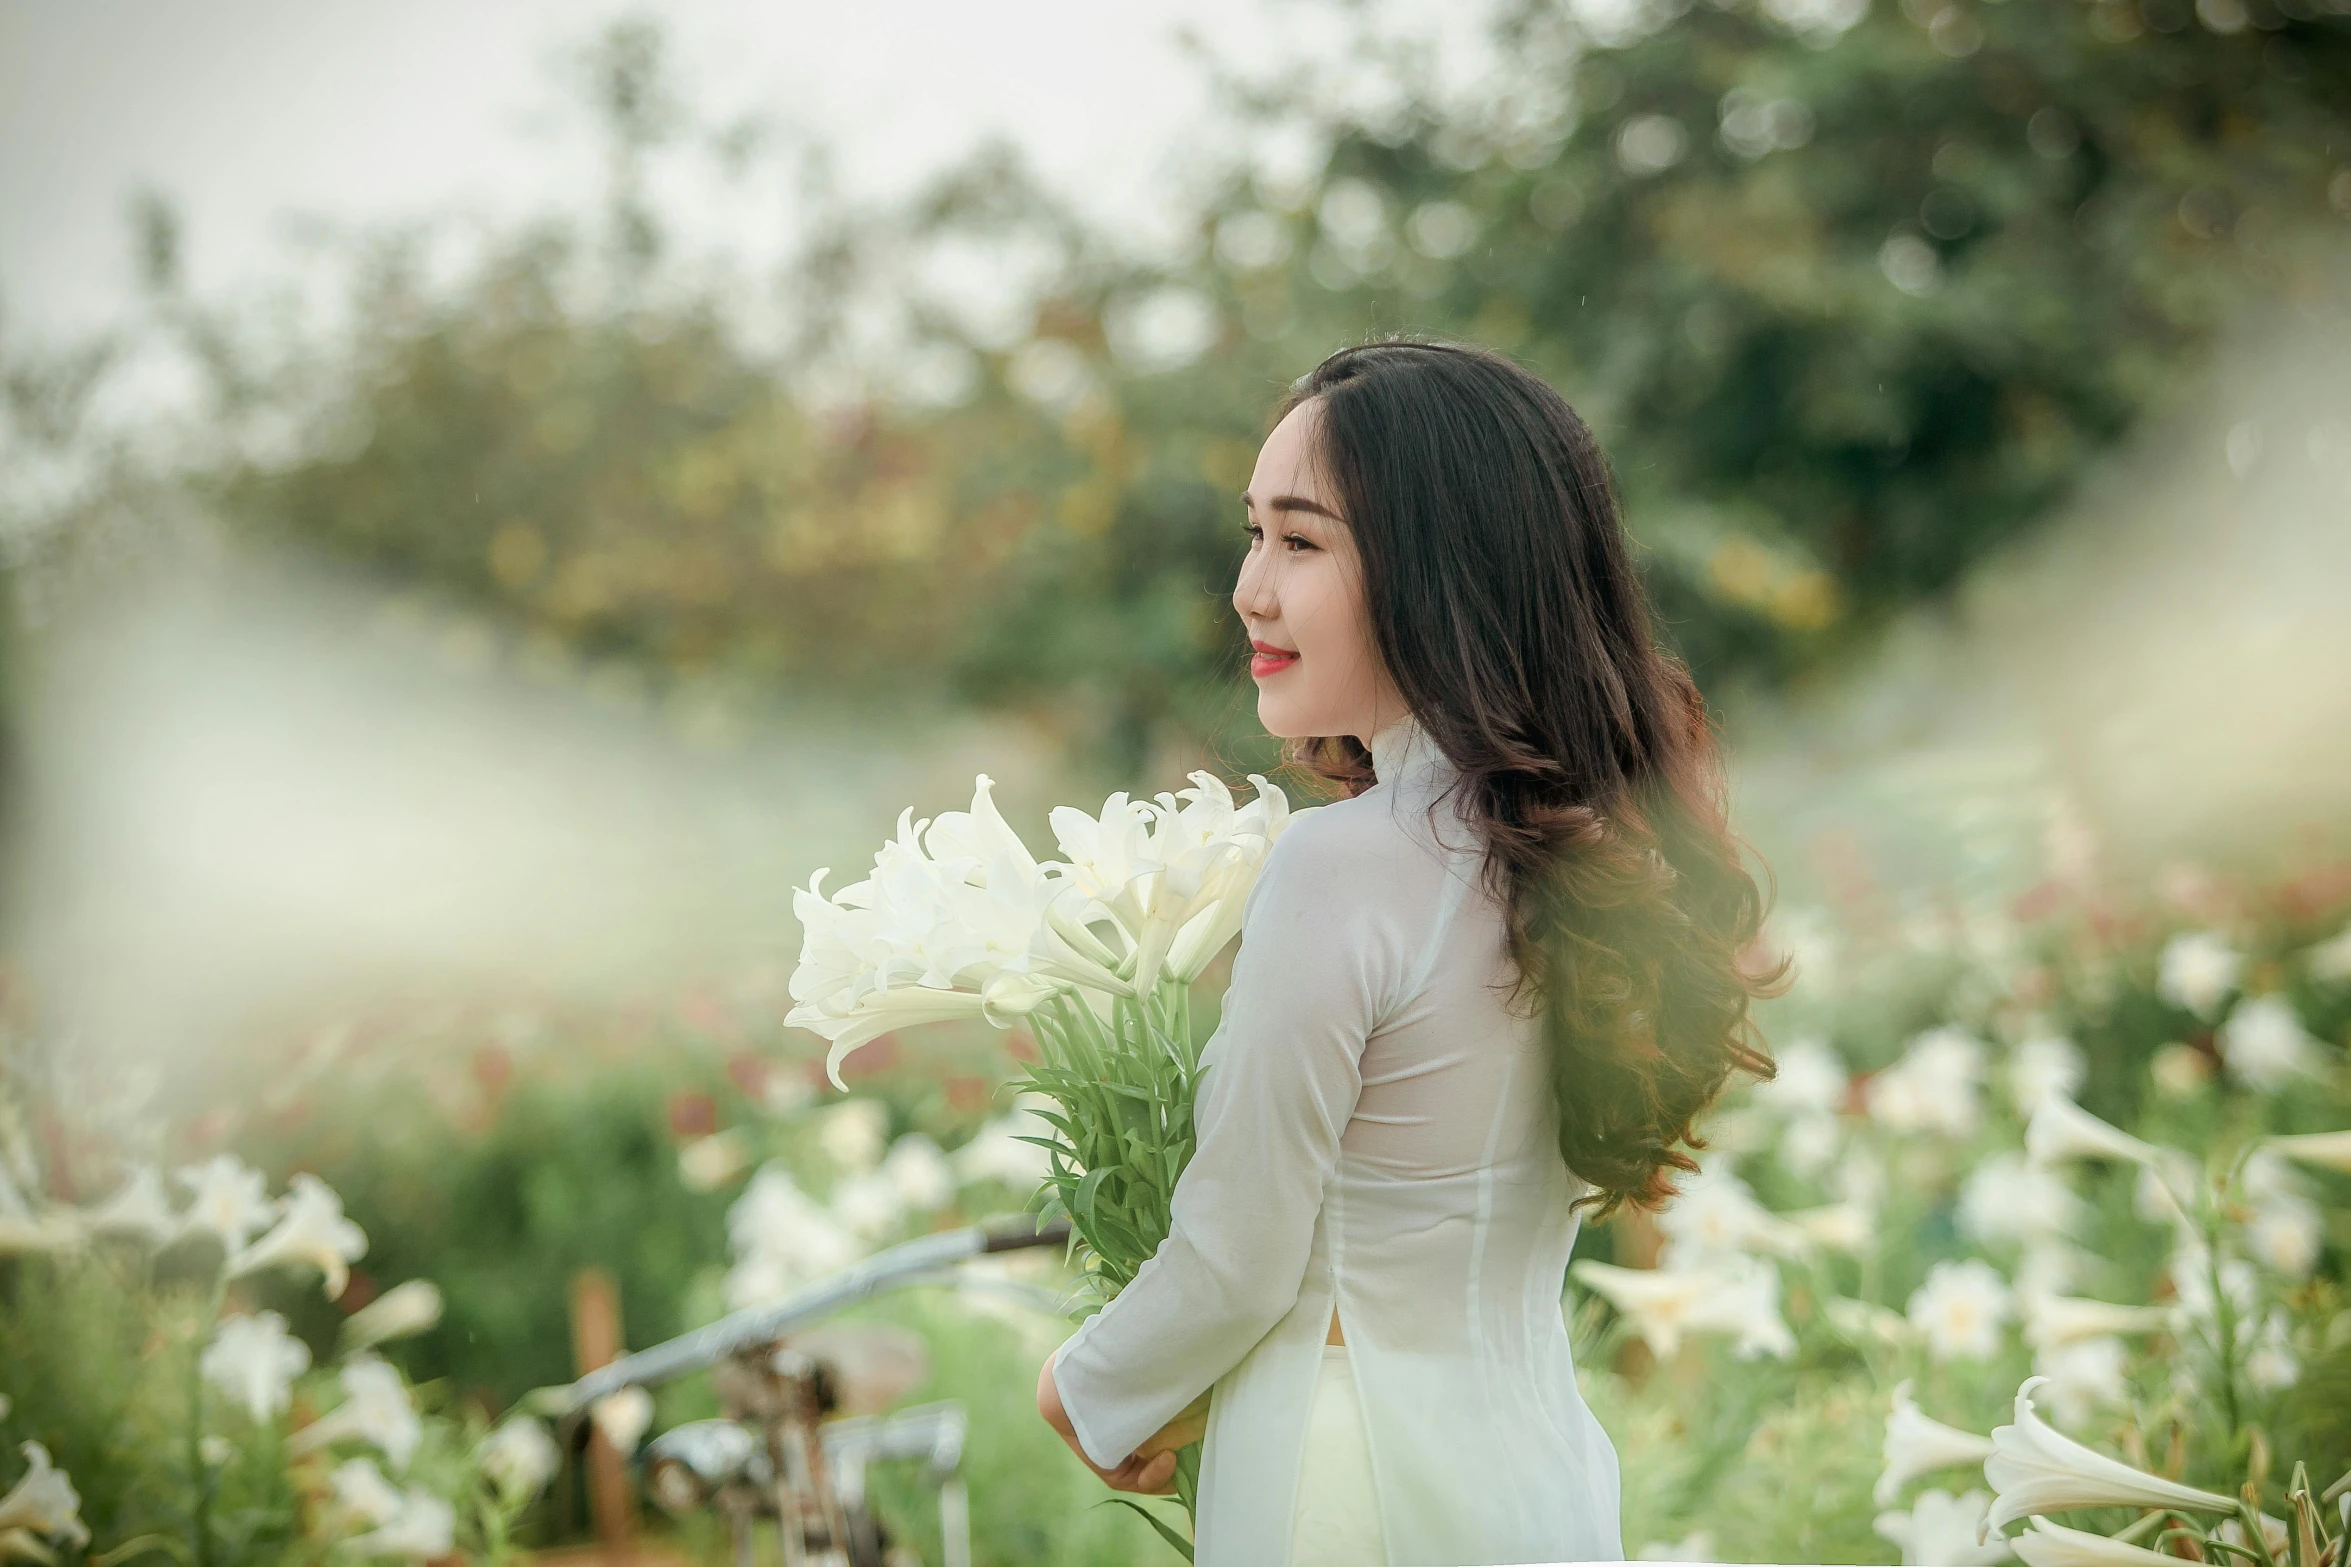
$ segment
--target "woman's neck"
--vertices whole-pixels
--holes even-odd
[[[1378,783],[1396,785],[1432,772],[1444,762],[1443,752],[1412,715],[1408,713],[1370,736],[1368,743]]]

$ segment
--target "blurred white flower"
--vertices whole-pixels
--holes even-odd
[[[300,1455],[347,1439],[365,1442],[381,1450],[395,1471],[404,1470],[422,1438],[422,1424],[399,1372],[386,1362],[365,1354],[346,1361],[338,1374],[345,1398],[335,1409],[290,1436],[287,1451]]]
[[[1959,1190],[1957,1224],[1969,1237],[1986,1242],[2045,1240],[2076,1232],[2088,1214],[2086,1206],[2057,1171],[2006,1150],[1987,1156],[1970,1171]]]
[[[701,1192],[715,1191],[748,1170],[751,1160],[751,1150],[739,1128],[728,1129],[690,1140],[678,1150],[678,1166],[681,1183],[690,1190]]]
[[[368,1241],[359,1226],[344,1216],[341,1198],[316,1176],[305,1172],[292,1176],[281,1218],[259,1241],[232,1251],[227,1270],[231,1278],[274,1266],[314,1266],[322,1271],[327,1298],[339,1298],[348,1281],[348,1263],[365,1254]]]
[[[1053,1138],[1055,1128],[1024,1103],[1017,1103],[1013,1109],[984,1123],[950,1158],[961,1181],[999,1180],[1020,1189],[1040,1184],[1050,1170],[1050,1156],[1044,1147],[1020,1139],[1030,1136]],[[1024,1094],[1023,1100],[1043,1097]]]
[[[266,1198],[265,1177],[229,1153],[218,1154],[199,1165],[183,1167],[176,1176],[191,1192],[191,1201],[180,1221],[183,1233],[201,1230],[217,1237],[224,1248],[232,1254],[243,1248],[254,1233],[268,1224],[278,1206]]]
[[[2154,1306],[2130,1306],[2077,1297],[2029,1294],[2021,1296],[2025,1342],[2037,1350],[2054,1350],[2076,1342],[2119,1334],[2151,1331],[2164,1327],[2171,1317],[2168,1308]]]
[[[888,1120],[887,1108],[877,1100],[865,1098],[853,1098],[828,1108],[819,1118],[817,1141],[820,1148],[843,1170],[858,1172],[873,1170],[885,1154]]]
[[[772,1161],[762,1167],[728,1211],[729,1240],[737,1262],[725,1281],[725,1297],[731,1310],[777,1298],[801,1286],[848,1266],[860,1255],[859,1245],[847,1229],[821,1204],[804,1192],[781,1164]]]
[[[50,1208],[37,1213],[20,1207],[14,1211],[0,1210],[0,1257],[32,1252],[58,1252],[76,1248],[87,1239],[81,1216],[68,1209]]]
[[[1679,1195],[1657,1215],[1657,1225],[1666,1242],[1659,1266],[1669,1268],[1704,1265],[1727,1253],[1759,1252],[1792,1257],[1807,1251],[1809,1242],[1803,1231],[1765,1209],[1744,1181],[1723,1167],[1719,1160],[1682,1180]]]
[[[2130,1392],[2125,1375],[2126,1351],[2120,1338],[2105,1336],[2067,1340],[2036,1352],[2033,1370],[2047,1381],[2053,1411],[2059,1424],[2076,1428],[2087,1422],[2099,1406],[2126,1403]]]
[[[2015,1314],[2013,1292],[1995,1269],[1980,1259],[1935,1262],[1926,1280],[1907,1302],[1907,1316],[1925,1337],[1931,1355],[1938,1360],[1957,1358],[1987,1359],[1999,1351],[2002,1324]]]
[[[2351,1175],[2351,1130],[2337,1132],[2273,1136],[2264,1140],[2264,1146],[2287,1158],[2303,1163]]]
[[[222,1322],[199,1358],[199,1372],[257,1423],[264,1423],[288,1408],[290,1384],[312,1364],[308,1345],[290,1335],[285,1317],[273,1311],[263,1311],[255,1314],[232,1316]]]
[[[1785,1222],[1810,1241],[1825,1248],[1852,1253],[1866,1249],[1876,1238],[1875,1218],[1870,1210],[1851,1202],[1841,1202],[1802,1210],[1795,1210],[1781,1216]]]
[[[2257,1092],[2277,1092],[2298,1078],[2316,1079],[2324,1077],[2328,1058],[2318,1042],[2308,1033],[2286,996],[2270,994],[2240,1000],[2218,1031],[2224,1070],[2241,1084]]]
[[[1896,1132],[1929,1132],[1955,1139],[1972,1136],[1981,1122],[1979,1087],[1985,1071],[1986,1046],[1961,1027],[1946,1025],[1923,1032],[1912,1040],[1901,1059],[1868,1080],[1867,1099],[1870,1117]]]
[[[371,1458],[352,1458],[338,1465],[329,1475],[331,1490],[330,1510],[340,1529],[371,1528],[385,1524],[399,1514],[405,1501],[400,1490],[387,1479]]]
[[[2063,1295],[2078,1284],[2091,1255],[2071,1242],[2056,1238],[2033,1238],[2025,1241],[2013,1282],[2020,1299],[2033,1295]]]
[[[596,1428],[624,1459],[635,1452],[653,1418],[654,1406],[650,1393],[642,1387],[631,1385],[597,1400],[590,1406],[590,1417]]]
[[[2263,1391],[2279,1391],[2292,1386],[2300,1379],[2300,1362],[2291,1345],[2289,1321],[2283,1311],[2273,1310],[2264,1320],[2245,1362],[2246,1377],[2254,1387]]]
[[[1793,1352],[1794,1340],[1778,1312],[1778,1274],[1770,1265],[1736,1254],[1706,1267],[1682,1269],[1629,1269],[1582,1259],[1570,1267],[1577,1280],[1606,1299],[1630,1320],[1635,1330],[1659,1359],[1669,1359],[1678,1351],[1684,1332],[1702,1331],[1729,1333],[1735,1337],[1734,1354],[1743,1359],[1764,1352],[1782,1356]]]
[[[2150,1074],[2157,1091],[2168,1098],[2182,1100],[2192,1098],[2204,1090],[2212,1074],[2211,1064],[2203,1053],[2191,1046],[2177,1041],[2170,1041],[2157,1048],[2150,1060]]]
[[[2254,1259],[2275,1272],[2294,1280],[2308,1278],[2314,1269],[2324,1240],[2324,1218],[2319,1206],[2304,1197],[2286,1192],[2256,1204],[2245,1227],[2245,1246]]]
[[[2080,1048],[2071,1039],[2050,1033],[2031,1033],[2012,1050],[2006,1072],[2012,1098],[2020,1115],[2029,1117],[2046,1094],[2055,1093],[2071,1099],[2077,1092],[2086,1076],[2086,1060]]]
[[[2063,1096],[2049,1095],[2038,1103],[2027,1125],[2024,1141],[2028,1159],[2043,1165],[2071,1159],[2119,1160],[2151,1167],[2158,1161],[2156,1148],[2093,1116]]]
[[[0,1500],[0,1532],[21,1531],[27,1536],[65,1542],[77,1548],[89,1545],[91,1535],[80,1517],[81,1500],[66,1472],[55,1467],[46,1448],[38,1441],[26,1441],[19,1449],[29,1468]]]
[[[347,1318],[343,1328],[343,1341],[348,1348],[359,1349],[429,1331],[441,1319],[444,1302],[440,1288],[428,1279],[411,1279],[393,1287]]]
[[[1988,1531],[2002,1531],[2008,1523],[2032,1514],[2092,1506],[2167,1507],[2227,1513],[2234,1511],[2233,1499],[2147,1474],[2098,1453],[2065,1436],[2042,1421],[2033,1407],[2033,1390],[2049,1379],[2034,1375],[2021,1384],[2014,1403],[2014,1421],[1992,1432],[1993,1452],[1984,1462],[1985,1477],[1996,1493],[1985,1526]]]
[[[2214,1267],[2211,1249],[2189,1232],[2180,1232],[2166,1267],[2175,1298],[2174,1311],[2188,1321],[2209,1322],[2217,1319],[2214,1288]],[[2223,1257],[2218,1264],[2220,1290],[2225,1291],[2233,1317],[2241,1324],[2251,1319],[2259,1299],[2259,1281],[2253,1265],[2241,1258]]]
[[[428,1561],[450,1555],[454,1548],[455,1513],[451,1504],[421,1487],[413,1486],[401,1495],[399,1510],[375,1529],[343,1542],[343,1549],[355,1555],[393,1557],[416,1561]]]
[[[1828,1116],[1805,1116],[1787,1122],[1778,1145],[1779,1157],[1791,1173],[1804,1177],[1815,1177],[1835,1160],[1844,1145],[1845,1127],[1841,1119]]]
[[[1645,1543],[1636,1554],[1636,1560],[1669,1563],[1704,1563],[1712,1561],[1716,1555],[1715,1536],[1710,1530],[1699,1529],[1691,1532],[1678,1542],[1652,1541]]]
[[[1927,1489],[1916,1497],[1910,1510],[1881,1512],[1874,1521],[1874,1530],[1901,1547],[1904,1567],[1988,1567],[2011,1554],[2005,1538],[1979,1543],[1979,1528],[1988,1508],[1989,1493],[1978,1488],[1955,1498],[1941,1489]]]
[[[2237,987],[2245,959],[2220,933],[2209,931],[2177,933],[2167,942],[2158,959],[2157,993],[2163,999],[2202,1018],[2211,1019],[2226,996]]]
[[[1885,1427],[1882,1470],[1873,1490],[1873,1500],[1881,1507],[1890,1507],[1910,1480],[1942,1468],[1979,1465],[1994,1450],[1988,1438],[1936,1421],[1922,1412],[1911,1397],[1912,1381],[1906,1378],[1896,1385]]]
[[[2306,971],[2313,979],[2334,982],[2351,980],[2351,924],[2347,924],[2344,930],[2326,941],[2306,949],[2301,957]]]
[[[2093,1533],[2052,1524],[2044,1517],[2033,1515],[2030,1528],[2012,1542],[2012,1549],[2030,1567],[2157,1567],[2178,1562],[2179,1558]]]
[[[930,1212],[946,1206],[953,1200],[956,1184],[954,1172],[940,1146],[926,1134],[911,1132],[903,1135],[893,1145],[878,1172],[893,1185],[904,1206],[919,1212]]]
[[[1832,1326],[1850,1340],[1859,1343],[1873,1340],[1891,1346],[1905,1346],[1915,1340],[1916,1332],[1905,1316],[1887,1308],[1849,1297],[1831,1295],[1822,1304],[1822,1312]]]
[[[1844,1103],[1850,1076],[1841,1057],[1824,1041],[1811,1035],[1792,1040],[1775,1055],[1777,1071],[1773,1078],[1755,1084],[1750,1091],[1753,1101],[1790,1120],[1838,1114]]]
[[[135,1167],[126,1183],[109,1199],[84,1213],[83,1222],[91,1233],[134,1235],[150,1244],[161,1245],[180,1232],[181,1219],[172,1211],[160,1174],[151,1164]]]
[[[868,1243],[897,1229],[904,1221],[908,1209],[897,1185],[879,1170],[844,1177],[833,1186],[829,1200],[830,1211],[850,1232]]]
[[[560,1470],[561,1456],[543,1421],[526,1414],[510,1414],[484,1439],[479,1458],[480,1468],[510,1505],[542,1489]]]

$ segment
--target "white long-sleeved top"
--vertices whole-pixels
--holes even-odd
[[[1110,1468],[1213,1384],[1198,1500],[1196,1567],[1287,1567],[1308,1408],[1335,1305],[1357,1382],[1390,1567],[1622,1560],[1617,1453],[1578,1391],[1561,1298],[1580,1219],[1568,1204],[1589,1188],[1564,1165],[1543,1045],[1532,1019],[1511,1012],[1502,907],[1483,889],[1478,836],[1442,796],[1456,773],[1421,728],[1407,718],[1372,739],[1376,783],[1362,794],[1298,817],[1275,844],[1249,901],[1219,1027],[1204,1047],[1195,1154],[1173,1191],[1171,1232],[1131,1283],[1060,1347],[1052,1375],[1082,1448]]]

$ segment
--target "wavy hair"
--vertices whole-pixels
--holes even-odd
[[[1651,608],[1623,531],[1613,471],[1588,427],[1555,389],[1507,357],[1475,345],[1395,337],[1338,350],[1291,386],[1274,417],[1319,399],[1315,452],[1358,546],[1375,649],[1417,720],[1461,774],[1455,785],[1463,813],[1482,833],[1487,883],[1505,907],[1516,1005],[1542,1019],[1566,1165],[1596,1189],[1578,1198],[1604,1220],[1622,1206],[1656,1208],[1676,1194],[1671,1171],[1696,1171],[1694,1121],[1738,1068],[1766,1080],[1777,1072],[1749,1015],[1750,1002],[1787,989],[1789,959],[1760,974],[1743,967],[1768,909],[1727,821],[1727,788],[1714,726],[1688,668],[1654,639]],[[1291,741],[1289,760],[1355,794],[1373,781],[1368,749],[1352,736]]]

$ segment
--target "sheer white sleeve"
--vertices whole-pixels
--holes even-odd
[[[1276,843],[1249,901],[1219,1027],[1204,1048],[1194,1156],[1173,1190],[1171,1232],[1129,1285],[1061,1347],[1052,1371],[1063,1405],[1085,1453],[1102,1467],[1113,1467],[1242,1359],[1296,1303],[1326,1186],[1361,1088],[1361,1061],[1367,1037],[1394,1003],[1408,966],[1406,934],[1398,917],[1397,852],[1406,840],[1375,829],[1379,815],[1333,807],[1299,817]]]

